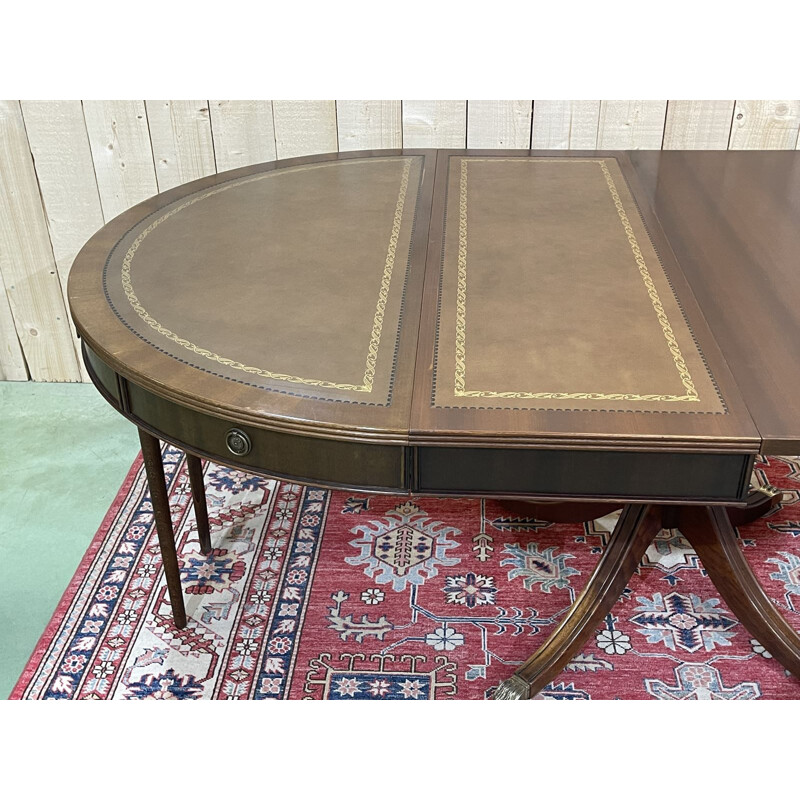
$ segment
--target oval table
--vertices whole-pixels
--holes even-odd
[[[109,222],[80,251],[69,277],[69,302],[91,378],[104,397],[139,429],[174,621],[180,629],[186,621],[159,439],[186,451],[202,551],[211,551],[200,458],[303,484],[418,495],[493,496],[530,504],[525,513],[549,521],[585,521],[622,509],[606,551],[571,611],[543,646],[497,689],[495,698],[531,698],[569,662],[618,598],[661,527],[678,527],[693,545],[721,595],[749,631],[788,669],[800,677],[800,639],[758,585],[737,542],[734,528],[769,510],[781,495],[770,487],[749,487],[756,454],[799,452],[800,428],[781,400],[800,389],[777,353],[736,331],[750,314],[762,327],[798,319],[758,270],[777,269],[767,243],[798,236],[784,222],[798,200],[798,180],[787,190],[787,162],[766,154],[407,150],[333,153],[261,164],[197,180],[150,198]],[[779,251],[789,273],[790,247]],[[770,379],[764,392],[753,370]],[[777,216],[757,215],[767,205]]]

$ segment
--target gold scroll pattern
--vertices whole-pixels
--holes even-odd
[[[161,335],[195,354],[237,370],[271,379],[341,390],[368,393],[372,391],[385,313],[393,272],[413,158],[403,159],[403,168],[400,185],[372,328],[362,385],[333,382],[276,372],[244,364],[201,347],[179,336],[152,317],[143,306],[134,292],[131,277],[131,267],[135,254],[146,237],[166,220],[188,207],[206,198],[273,175],[307,171],[325,166],[361,163],[360,159],[333,162],[323,165],[318,164],[265,173],[211,190],[190,199],[158,218],[139,234],[129,248],[123,260],[121,275],[122,286],[129,303],[138,316],[150,327]],[[388,159],[369,159],[371,163]]]
[[[544,161],[558,163],[595,163],[600,165],[632,252],[686,393],[681,395],[585,392],[508,392],[473,390],[466,390],[466,309],[467,287],[467,192],[468,179],[467,159],[461,159],[459,202],[459,233],[457,266],[455,372],[455,396],[463,397],[602,400],[657,402],[696,402],[700,399],[668,319],[610,172],[604,160],[567,158],[553,159],[536,158],[538,162]],[[521,161],[517,158],[505,159],[470,159],[490,161]]]

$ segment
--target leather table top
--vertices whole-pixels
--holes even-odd
[[[686,257],[687,241],[672,214],[669,236],[653,208],[660,201],[671,209],[684,186],[673,185],[668,202],[659,193],[658,165],[635,166],[629,153],[399,150],[323,155],[259,165],[205,178],[158,195],[118,216],[89,241],[77,258],[68,282],[70,306],[79,333],[101,360],[129,381],[178,404],[232,421],[312,436],[401,443],[597,447],[756,452],[778,437],[763,434],[776,420],[743,396],[739,375],[748,357],[726,334],[722,309],[705,315],[676,251],[692,263],[692,274],[722,275],[725,265],[712,252],[704,272],[697,247]],[[779,435],[785,449],[800,441],[800,425],[787,433],[785,424]],[[725,190],[745,192],[744,182]]]

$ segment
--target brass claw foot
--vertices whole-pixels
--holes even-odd
[[[530,699],[530,684],[518,675],[513,675],[501,683],[494,693],[492,699],[495,700],[525,700]]]

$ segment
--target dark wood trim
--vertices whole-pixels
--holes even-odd
[[[211,461],[276,479],[302,483],[322,488],[347,489],[380,493],[406,493],[418,496],[489,496],[514,500],[598,502],[620,504],[635,502],[657,502],[663,504],[699,504],[720,503],[743,506],[747,503],[747,490],[754,457],[740,454],[703,454],[703,458],[710,466],[705,475],[717,485],[723,474],[716,471],[723,465],[732,491],[723,496],[703,493],[704,483],[688,487],[698,492],[691,496],[666,492],[662,477],[665,469],[674,477],[681,478],[691,455],[671,452],[635,452],[653,475],[649,493],[623,492],[625,482],[631,479],[627,472],[609,465],[622,453],[611,451],[555,451],[514,448],[506,457],[518,465],[511,473],[514,480],[525,479],[538,472],[545,478],[548,472],[541,473],[543,463],[556,460],[566,481],[560,491],[533,485],[526,491],[515,490],[514,485],[501,481],[497,486],[479,485],[473,481],[498,479],[487,464],[487,458],[494,461],[492,449],[427,448],[409,447],[397,448],[392,472],[398,479],[397,485],[381,486],[368,481],[348,482],[336,480],[335,474],[327,478],[316,474],[290,473],[277,465],[271,468],[253,460],[244,460],[203,445],[194,428],[191,437],[165,423],[168,414],[156,415],[156,420],[132,412],[129,400],[127,410],[121,409],[87,360],[87,369],[97,388],[109,403],[139,427],[189,453]],[[449,467],[460,484],[448,487],[443,484],[428,487],[419,481],[421,454],[423,462],[426,453]],[[576,471],[582,471],[586,481],[595,481],[594,469],[617,469],[620,478],[615,492],[599,493],[596,485],[579,485],[575,483]],[[210,434],[221,448],[223,428],[228,429],[228,423],[217,418],[206,420],[204,415],[197,424],[211,426],[217,434]],[[170,418],[185,416],[164,400],[148,394],[150,401],[160,408],[168,409]],[[371,459],[370,444],[352,444],[351,453],[360,452],[360,459]],[[128,382],[123,380],[124,396],[128,396]],[[260,442],[261,432],[255,431],[256,442]],[[141,387],[133,387],[135,398]]]
[[[86,343],[82,340],[81,347],[83,362],[87,372],[95,387],[105,400],[120,413],[124,413],[126,410],[120,402],[121,388],[121,384],[123,381],[118,374],[114,373],[113,390],[102,381],[100,375],[95,369],[93,360],[90,357],[91,350],[87,347]]]
[[[117,408],[124,407],[119,375],[111,368],[86,344],[85,340],[81,337],[81,348],[83,359],[86,369],[96,386],[102,386],[104,393],[111,404]]]
[[[479,448],[427,448],[416,448],[417,472],[411,490],[416,493],[437,494],[479,493],[488,496],[504,492],[508,494],[557,497],[628,498],[628,502],[662,501],[668,499],[709,503],[735,503],[744,501],[754,456],[744,454],[645,452]]]

